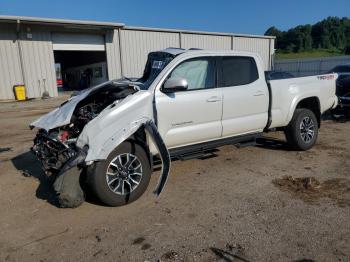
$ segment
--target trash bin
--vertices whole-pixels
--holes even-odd
[[[26,100],[26,90],[24,85],[15,85],[14,87],[14,91],[16,100],[17,100],[21,101]]]

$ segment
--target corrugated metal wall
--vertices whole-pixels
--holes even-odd
[[[122,69],[124,75],[131,77],[139,77],[142,75],[143,71],[147,58],[147,54],[152,51],[157,51],[169,47],[180,47],[179,33],[157,32],[150,31],[132,30],[126,30],[122,29],[120,37],[121,37],[121,47]]]
[[[263,59],[265,70],[271,68],[271,61],[274,50],[274,39],[269,39],[256,37],[213,34],[207,33],[172,30],[132,28],[126,28],[98,31],[105,35],[106,53],[109,79],[119,78],[123,75],[130,77],[140,77],[142,73],[149,52],[163,49],[168,47],[197,48],[216,50],[224,50],[249,51],[259,53]],[[51,96],[58,96],[57,90],[52,39],[52,33],[63,32],[80,33],[89,31],[81,29],[70,29],[58,27],[48,27],[36,25],[29,25],[21,24],[21,30],[20,41],[16,42],[16,24],[1,24],[0,31],[0,99],[14,99],[13,85],[25,82],[28,98],[41,97],[44,91],[48,91]],[[22,80],[20,52],[21,50],[24,75]]]
[[[247,51],[257,53],[261,56],[262,59],[264,64],[265,70],[268,70],[271,66],[271,54],[270,53],[273,49],[271,51],[271,42],[274,42],[269,39],[259,38],[238,37],[234,37],[233,40],[233,50],[238,51]]]
[[[48,91],[50,96],[57,96],[56,76],[54,66],[54,59],[51,38],[51,32],[40,27],[36,27],[30,26],[31,30],[32,39],[28,39],[27,32],[22,32],[20,42],[22,53],[24,69],[24,77],[27,93],[28,98],[41,97],[44,91]]]
[[[186,49],[191,48],[197,48],[213,50],[230,50],[231,48],[231,37],[229,36],[222,36],[193,34],[182,33],[181,36],[181,47]]]
[[[23,84],[20,62],[18,46],[16,39],[16,26],[8,24],[0,24],[0,99],[14,99],[13,86],[17,84]]]
[[[277,71],[284,71],[289,72],[296,76],[296,77],[301,76],[306,76],[311,75],[322,74],[327,72],[337,65],[346,64],[350,64],[350,56],[340,56],[338,57],[312,58],[300,59],[296,59],[276,60],[275,62],[274,69]]]
[[[109,80],[118,79],[116,78],[121,78],[122,74],[121,70],[120,53],[119,38],[119,34],[117,29],[113,30],[111,30],[107,32],[105,39],[106,39],[107,68],[108,72],[108,76]]]
[[[125,76],[138,77],[142,75],[144,66],[149,52],[163,49],[168,47],[195,48],[214,50],[230,50],[255,52],[261,55],[264,65],[265,70],[271,69],[271,59],[274,52],[274,40],[261,38],[235,37],[223,35],[214,35],[195,33],[171,32],[152,31],[148,30],[146,31],[131,29],[120,29],[121,34],[120,38],[122,66],[122,71]]]

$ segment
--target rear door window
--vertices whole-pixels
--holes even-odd
[[[257,66],[255,61],[253,57],[235,56],[221,57],[221,65],[219,69],[219,87],[224,87],[246,85],[255,82],[259,78]]]

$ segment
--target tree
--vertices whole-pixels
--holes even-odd
[[[329,17],[313,25],[300,25],[285,31],[281,31],[272,25],[265,33],[265,35],[276,36],[276,48],[281,51],[288,52],[300,52],[306,50],[310,50],[314,48],[333,49],[342,51],[347,50],[347,47],[350,46],[350,20],[345,17],[341,18],[335,17]]]
[[[264,35],[269,36],[275,36],[276,38],[276,48],[279,49],[283,49],[285,48],[284,37],[284,33],[276,28],[277,27],[272,26],[266,31]]]

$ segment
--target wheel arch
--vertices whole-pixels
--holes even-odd
[[[321,107],[319,98],[316,96],[309,96],[307,97],[295,98],[290,109],[289,114],[288,112],[287,122],[286,126],[289,125],[292,120],[294,114],[296,109],[301,109],[303,108],[311,110],[315,115],[318,123],[318,127],[322,126],[321,125]]]
[[[318,123],[318,127],[322,126],[321,125],[321,114],[320,101],[318,97],[314,96],[306,98],[300,100],[296,106],[295,110],[296,109],[300,109],[305,108],[303,109],[308,109],[314,113],[316,117]]]

